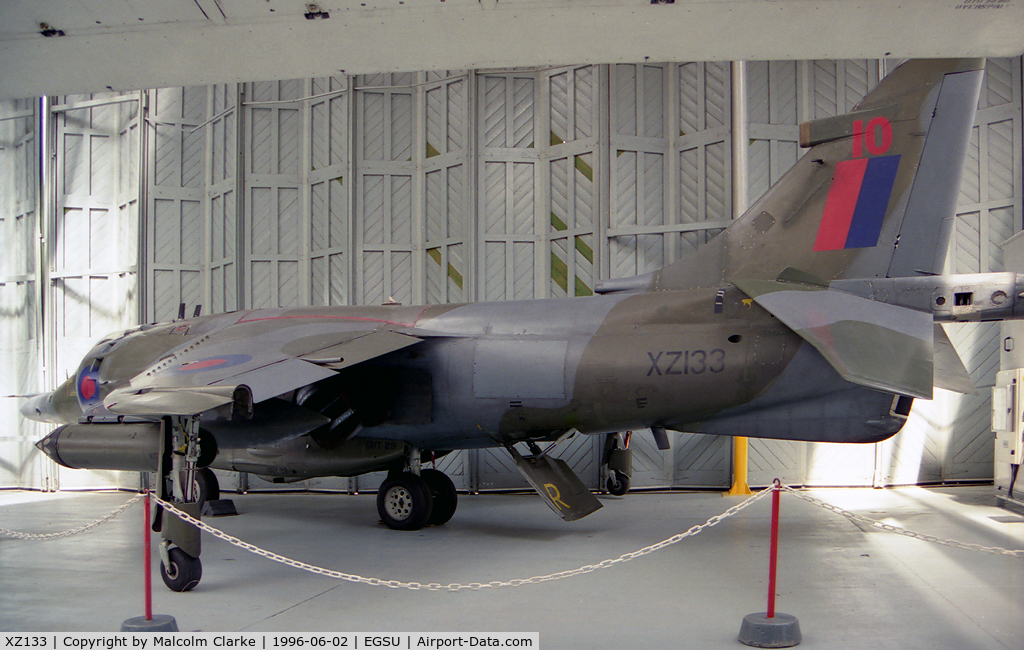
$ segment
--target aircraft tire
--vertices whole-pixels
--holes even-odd
[[[432,496],[432,510],[427,525],[438,526],[446,524],[454,515],[457,508],[458,496],[454,484],[448,476],[442,472],[434,469],[422,469],[420,476],[427,484]]]
[[[166,586],[173,591],[180,592],[189,591],[199,584],[202,576],[202,565],[200,559],[192,557],[179,548],[170,548],[169,555],[170,567],[166,566],[161,561],[161,576]]]
[[[210,468],[203,468],[196,471],[194,477],[193,489],[196,496],[196,501],[202,503],[219,500],[220,496],[219,486],[219,482],[216,476]]]
[[[431,491],[424,479],[409,472],[387,477],[380,487],[377,496],[378,513],[385,525],[396,530],[417,530],[426,525],[430,518],[432,510],[432,498]]]
[[[630,478],[626,475],[617,470],[613,470],[607,480],[606,487],[609,493],[615,496],[623,496],[630,490]]]

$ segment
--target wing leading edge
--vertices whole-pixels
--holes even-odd
[[[333,376],[340,370],[421,342],[421,338],[384,329],[327,333],[321,327],[315,327],[320,331],[309,332],[288,328],[288,336],[281,336],[282,329],[259,333],[250,339],[226,331],[211,335],[173,352],[132,379],[129,385],[112,391],[104,400],[105,408],[114,414],[142,416],[192,415],[237,402],[237,389],[244,386],[254,404]]]

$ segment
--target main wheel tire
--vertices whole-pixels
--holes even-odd
[[[173,591],[180,592],[189,591],[199,584],[202,576],[202,565],[200,559],[193,557],[176,547],[169,550],[170,567],[161,562],[161,576],[166,586]]]
[[[393,476],[389,476],[379,488],[377,496],[377,506],[379,515],[384,523],[390,528],[398,530],[417,530],[426,525],[430,518],[432,510],[432,498],[430,489],[422,478],[409,472]]]
[[[606,485],[608,492],[615,496],[623,496],[630,490],[630,478],[618,470],[613,470],[607,480]]]
[[[219,500],[220,496],[219,486],[219,482],[216,476],[212,470],[208,468],[197,469],[194,475],[193,490],[196,501],[202,503]]]
[[[434,469],[423,469],[420,474],[421,478],[425,481],[431,493],[432,499],[432,511],[427,523],[428,525],[437,526],[443,525],[449,521],[456,512],[458,499],[457,492],[454,484],[448,476],[442,472]]]

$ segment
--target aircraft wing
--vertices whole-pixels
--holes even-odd
[[[385,329],[345,331],[332,331],[332,324],[297,318],[294,322],[273,324],[262,321],[242,322],[198,338],[169,353],[131,380],[129,385],[113,391],[104,399],[104,406],[112,413],[127,415],[191,415],[236,402],[236,390],[243,385],[251,396],[251,403],[257,403],[333,376],[339,370],[417,343],[422,338]]]
[[[735,281],[736,286],[817,349],[842,377],[852,383],[880,390],[927,399],[932,399],[935,371],[935,346],[933,318],[931,314],[878,302],[818,286],[755,280]]]

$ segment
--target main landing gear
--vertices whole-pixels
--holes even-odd
[[[398,530],[417,530],[427,526],[439,526],[449,522],[457,508],[457,493],[454,484],[449,477],[442,472],[435,469],[419,469],[419,452],[414,449],[411,455],[410,468],[406,471],[392,471],[377,492],[377,507],[380,518],[388,527]]]

